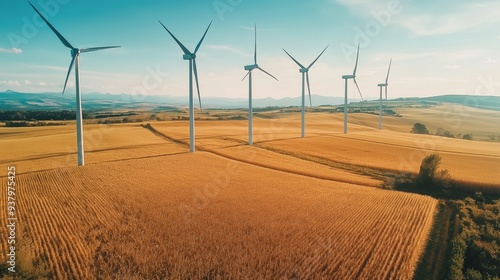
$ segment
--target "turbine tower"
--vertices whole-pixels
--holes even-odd
[[[195,78],[200,108],[202,108],[201,103],[201,99],[198,80],[198,75],[196,61],[196,55],[212,23],[209,24],[203,36],[197,45],[194,52],[190,52],[163,24],[160,20],[159,22],[164,28],[172,37],[176,42],[182,50],[184,52],[183,59],[189,61],[189,104],[190,126],[190,152],[193,153],[195,152],[195,139],[194,116],[194,110],[193,87],[193,73]]]
[[[360,90],[356,80],[356,75],[358,63],[359,55],[359,49],[360,47],[358,43],[358,47],[356,61],[354,70],[352,75],[345,75],[341,77],[345,80],[345,93],[344,114],[344,134],[347,134],[347,120],[348,114],[347,110],[348,102],[348,81],[349,79],[353,79],[353,81],[357,88],[362,100],[363,100],[363,97]]]
[[[97,51],[106,49],[117,48],[121,46],[98,47],[81,49],[73,47],[49,22],[33,5],[32,3],[28,1],[35,11],[50,28],[64,45],[71,50],[71,54],[72,58],[67,74],[62,93],[64,94],[73,65],[75,69],[75,76],[76,98],[76,113],[77,135],[78,164],[80,166],[84,166],[84,149],[83,130],[82,113],[82,109],[80,87],[79,57],[81,53]]]
[[[276,80],[279,81],[278,79],[266,71],[261,68],[257,63],[257,36],[256,25],[255,28],[255,41],[254,60],[254,64],[250,65],[244,66],[244,69],[249,72],[243,77],[242,82],[248,75],[249,79],[249,145],[253,145],[253,117],[252,96],[252,72],[254,69],[258,69],[263,72],[270,76]]]
[[[309,71],[310,69],[322,55],[326,50],[329,47],[327,46],[313,62],[306,68],[293,57],[284,49],[283,49],[288,56],[300,67],[299,72],[302,73],[302,108],[301,137],[304,138],[305,136],[305,84],[307,80],[307,86],[309,95],[310,105],[312,107],[311,91],[310,90]]]
[[[379,122],[379,129],[382,130],[382,102],[383,98],[382,93],[382,88],[386,87],[385,88],[385,99],[387,102],[387,93],[388,81],[391,68],[392,60],[392,58],[391,58],[386,78],[385,83],[379,84],[378,85],[380,88],[380,103]]]

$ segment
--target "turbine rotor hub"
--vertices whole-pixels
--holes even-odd
[[[306,68],[302,68],[298,71],[301,73],[306,73],[310,70]]]
[[[244,69],[248,71],[251,71],[259,67],[258,66],[257,64],[253,64],[255,65],[250,65],[244,66]]]
[[[190,54],[184,54],[183,57],[184,60],[192,60],[196,58],[196,54],[192,53]]]
[[[71,55],[74,56],[80,53],[80,50],[75,48],[76,49],[71,49]]]

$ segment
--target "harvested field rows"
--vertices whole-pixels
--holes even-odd
[[[117,278],[133,277],[150,279],[221,278],[276,278],[379,279],[410,279],[425,245],[432,223],[437,200],[424,196],[388,191],[317,179],[272,170],[231,160],[204,152],[194,154],[183,154],[90,165],[82,168],[68,168],[17,176],[20,230],[18,240],[22,257],[18,263],[24,271],[61,279],[91,279],[101,275]],[[6,219],[2,215],[0,223],[0,235],[4,236]],[[6,194],[1,192],[0,208],[5,208]],[[3,238],[0,242],[3,252],[7,245]],[[3,177],[0,182],[5,185],[7,181]]]
[[[316,178],[367,186],[378,187],[382,185],[383,181],[352,173],[319,163],[301,159],[250,146],[238,136],[235,138],[228,137],[218,138],[202,138],[197,141],[197,148],[206,151],[235,160],[267,168]],[[168,130],[163,126],[154,124],[152,127],[161,133],[165,135]],[[177,133],[174,137],[180,137]]]
[[[5,170],[8,165],[17,165],[20,174],[31,172],[73,166],[77,166],[76,134],[74,126],[69,125],[64,127],[48,128],[46,132],[45,127],[7,129],[7,133],[0,135],[0,151],[2,155],[0,162],[0,168]],[[109,161],[148,157],[187,152],[187,148],[164,141],[146,130],[139,125],[87,125],[84,132],[85,140],[85,156],[86,164],[93,164]]]
[[[449,170],[453,179],[462,182],[468,182],[473,185],[478,184],[483,185],[482,189],[476,191],[486,191],[500,194],[500,180],[497,175],[500,168],[500,143],[483,143],[477,147],[471,148],[469,141],[448,139],[436,149],[436,145],[425,145],[419,148],[417,143],[433,143],[419,141],[412,143],[403,140],[400,145],[390,144],[371,140],[370,134],[366,133],[360,134],[354,133],[348,136],[333,136],[311,137],[304,139],[293,139],[272,141],[260,143],[259,146],[276,150],[292,155],[307,155],[359,166],[365,166],[370,168],[417,173],[423,158],[433,153],[438,153],[442,158],[442,164],[441,168]],[[422,141],[429,140],[428,136],[415,137]],[[398,133],[392,133],[392,139],[399,137]],[[449,142],[448,147],[444,144]],[[459,148],[461,143],[463,149]]]

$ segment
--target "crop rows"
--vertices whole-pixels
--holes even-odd
[[[64,279],[90,279],[99,277],[152,279],[253,278],[274,279],[278,278],[379,279],[410,279],[425,245],[432,223],[437,201],[429,197],[375,189],[311,178],[232,161],[209,153],[200,152],[195,155],[184,154],[91,165],[83,168],[68,168],[18,176],[19,215],[22,228],[19,233],[20,255],[19,265],[22,269],[35,275]],[[5,207],[5,194],[1,194],[0,209]],[[5,238],[0,240],[2,251],[6,249]],[[1,217],[0,228],[4,229],[5,218]],[[214,179],[213,174],[219,174],[219,181]]]

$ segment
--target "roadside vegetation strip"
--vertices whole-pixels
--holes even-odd
[[[288,167],[283,167],[276,163],[284,159],[290,161],[290,158],[286,159],[277,155],[267,155],[275,158],[273,163],[271,159],[264,159],[261,157],[262,153],[258,148],[252,147],[238,147],[239,153],[236,151],[232,151],[228,148],[224,149],[217,149],[205,151],[222,157],[272,170],[294,174],[318,179],[345,183],[373,187],[379,187],[382,183],[381,181],[345,172],[341,170],[331,169],[326,169],[324,165],[313,166],[317,164],[309,161],[303,161],[300,159],[295,159],[296,168]],[[245,154],[251,154],[253,153],[256,159],[245,159]],[[319,169],[324,169],[321,173]],[[244,150],[248,150],[245,152],[240,152]]]
[[[453,225],[455,221],[455,216],[454,211],[450,204],[444,201],[440,201],[436,212],[433,226],[428,243],[419,261],[414,278],[416,280],[434,280],[445,279],[448,273],[447,264],[447,260],[449,259],[451,238],[453,237]]]
[[[313,162],[329,166],[335,168],[341,169],[357,174],[371,177],[377,180],[384,180],[393,177],[402,172],[397,172],[389,169],[379,168],[373,168],[373,167],[357,165],[339,161],[336,161],[325,157],[321,157],[300,153],[285,149],[268,146],[264,144],[257,143],[256,146],[263,149],[282,154]],[[408,174],[407,172],[403,172],[404,174]]]
[[[333,167],[343,168],[352,172],[370,176],[381,180],[393,178],[410,177],[415,176],[419,169],[421,161],[428,153],[420,149],[408,150],[397,148],[393,150],[382,149],[378,146],[370,146],[358,147],[350,145],[345,141],[336,145],[330,142],[328,138],[309,138],[304,141],[294,140],[258,143],[257,146],[282,153],[327,164]],[[486,157],[451,154],[445,153],[443,157],[443,167],[449,171],[453,178],[454,185],[458,189],[471,192],[480,191],[495,195],[500,194],[500,182],[496,173],[491,171],[500,166],[499,161]],[[307,148],[315,145],[316,149]]]

